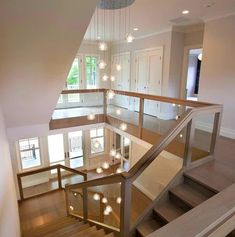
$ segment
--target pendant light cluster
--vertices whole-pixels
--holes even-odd
[[[112,168],[114,169],[115,162],[116,160],[120,160],[122,157],[121,153],[115,149],[114,142],[114,138],[115,134],[113,131],[113,143],[111,151],[110,149],[109,155],[112,160]],[[109,162],[106,161],[101,164],[101,167],[99,167],[96,169],[96,173],[99,174],[103,173],[103,171],[109,169],[110,167],[110,166]],[[115,170],[112,171],[113,175],[115,173],[122,173],[123,171],[123,169],[119,167],[119,169],[118,167],[115,172]]]
[[[101,200],[101,195],[97,193],[96,192],[93,196],[93,199],[96,201],[100,201],[100,199],[102,203],[106,205],[105,206],[104,213],[103,214],[107,216],[108,214],[109,216],[111,212],[112,214],[113,209],[108,203],[109,201],[107,197],[103,197]],[[116,203],[119,204],[121,204],[122,199],[120,198],[122,197],[117,197],[116,199]]]

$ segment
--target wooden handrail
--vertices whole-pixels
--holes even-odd
[[[24,177],[40,173],[48,171],[55,169],[57,169],[58,188],[59,189],[63,188],[62,187],[62,183],[61,170],[62,169],[69,171],[69,172],[77,174],[83,177],[85,182],[87,179],[87,173],[82,172],[75,169],[70,168],[60,164],[56,164],[58,165],[54,165],[38,169],[30,171],[28,171],[20,173],[17,174],[17,179],[19,188],[19,192],[21,201],[26,199],[25,198],[23,193],[23,189],[22,182],[21,178]],[[30,197],[34,197],[40,195],[42,194],[40,194],[36,195]],[[44,193],[47,193],[52,192],[50,191],[46,192]]]
[[[161,102],[176,104],[186,106],[195,107],[199,107],[215,105],[211,103],[198,101],[186,100],[170,97],[160,96],[148,94],[139,93],[137,92],[123,91],[117,90],[113,90],[116,94],[121,95],[133,97],[136,97],[142,99],[153,100]],[[81,89],[79,90],[64,90],[60,93],[63,94],[75,94],[94,93],[104,93],[108,91],[108,89]]]
[[[87,177],[87,173],[73,169],[60,164],[56,164],[58,165],[47,166],[49,167],[40,168],[35,170],[23,172],[17,174],[18,177],[22,177],[31,175],[47,171],[59,168],[61,168],[71,172],[76,173],[84,177]]]
[[[127,176],[123,173],[119,174],[116,174],[103,177],[86,181],[81,183],[69,185],[66,185],[66,190],[81,188],[87,188],[96,186],[112,184],[117,183],[123,182],[123,179],[127,178],[125,177]]]

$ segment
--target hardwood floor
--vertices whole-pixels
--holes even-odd
[[[216,150],[215,155],[215,160],[207,163],[192,170],[190,170],[190,176],[195,179],[199,181],[203,184],[209,187],[216,192],[221,191],[231,185],[235,182],[235,140],[230,139],[222,137],[220,137],[217,142]]]
[[[56,192],[52,193],[35,198],[32,198],[25,201],[19,203],[19,210],[21,226],[21,230],[23,235],[28,232],[33,230],[38,227],[49,223],[58,218],[66,217],[65,200],[64,191],[54,191]]]

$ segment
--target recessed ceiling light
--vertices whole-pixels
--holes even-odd
[[[135,31],[138,31],[140,29],[136,27],[132,29]]]
[[[184,15],[189,14],[189,10],[186,10],[182,11],[182,14]]]

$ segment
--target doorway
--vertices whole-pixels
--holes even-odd
[[[203,49],[201,48],[195,48],[191,49],[188,49],[185,56],[187,60],[184,67],[185,79],[185,83],[183,83],[184,87],[184,93],[183,97],[184,99],[197,101],[198,100],[199,88],[200,81],[201,65],[202,61]]]

